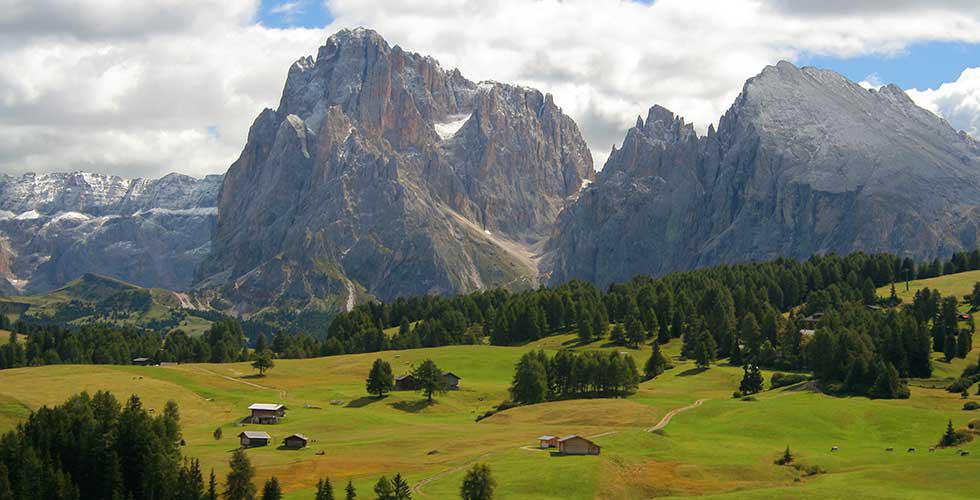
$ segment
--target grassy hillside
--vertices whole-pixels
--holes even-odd
[[[456,498],[465,467],[476,461],[489,463],[501,487],[497,498],[559,499],[678,497],[703,494],[713,498],[763,499],[788,498],[846,498],[859,490],[864,498],[932,498],[941,490],[945,498],[974,498],[973,478],[979,466],[980,445],[964,446],[974,454],[960,458],[952,449],[930,452],[951,417],[958,427],[979,416],[963,411],[960,396],[913,386],[910,400],[874,401],[863,398],[834,398],[792,387],[765,392],[750,402],[730,399],[741,377],[741,368],[717,365],[703,371],[676,357],[680,346],[675,341],[666,348],[677,366],[653,381],[643,383],[637,395],[624,399],[563,401],[510,409],[477,423],[474,418],[505,398],[515,361],[528,349],[574,346],[573,335],[548,338],[526,347],[460,346],[297,360],[279,360],[266,377],[257,378],[248,364],[185,365],[169,367],[53,366],[0,371],[0,427],[8,429],[39,405],[58,403],[76,391],[106,389],[123,398],[137,392],[148,407],[159,411],[168,398],[180,403],[187,455],[201,458],[205,470],[213,467],[223,476],[230,452],[238,446],[234,435],[244,429],[267,430],[277,442],[296,431],[316,440],[307,450],[285,451],[272,446],[248,451],[262,481],[272,474],[280,478],[290,499],[311,499],[317,479],[328,475],[337,487],[352,478],[361,498],[370,498],[371,486],[379,475],[400,472],[417,488],[414,498]],[[461,390],[437,398],[436,404],[426,405],[416,393],[397,392],[382,400],[365,397],[364,380],[374,358],[390,360],[397,376],[427,357],[462,377]],[[534,448],[539,434],[592,436],[603,448],[600,457],[555,457]],[[283,402],[290,408],[283,423],[274,426],[238,425],[251,402]],[[827,473],[803,479],[796,470],[771,464],[788,444],[804,463],[826,468]],[[703,399],[707,401],[674,416],[661,431],[647,432],[671,411]],[[596,343],[576,349],[623,349]],[[642,364],[650,351],[629,351]],[[216,442],[211,433],[221,425],[224,438]]]
[[[189,305],[186,297],[168,290],[144,288],[109,277],[92,274],[87,274],[57,290],[44,295],[0,297],[0,313],[15,321],[20,318],[32,319],[56,318],[59,323],[79,324],[95,322],[145,327],[167,324],[166,330],[177,327],[192,335],[199,335],[210,327],[211,321],[184,312],[181,308]]]
[[[895,283],[896,293],[904,302],[910,302],[917,291],[923,288],[938,289],[944,295],[953,295],[962,301],[964,296],[972,292],[974,284],[980,281],[980,270],[976,270],[920,280],[913,280],[908,283],[908,288],[905,282]],[[890,285],[878,289],[879,296],[886,297],[890,295]]]

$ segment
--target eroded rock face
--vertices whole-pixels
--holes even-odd
[[[191,285],[196,267],[207,253],[210,243],[210,232],[216,216],[217,193],[221,183],[221,176],[209,176],[201,180],[175,173],[159,179],[132,179],[81,172],[42,175],[28,174],[20,177],[0,176],[0,279],[0,294],[29,293],[44,293],[60,287],[86,273],[97,273],[122,279],[142,286],[186,289]]]
[[[199,287],[213,291],[242,314],[285,303],[297,307],[347,307],[366,294],[388,300],[401,295],[464,292],[490,286],[524,287],[536,283],[538,268],[530,246],[548,235],[557,214],[593,174],[591,156],[576,126],[548,97],[535,90],[496,83],[472,83],[455,70],[444,71],[434,59],[391,47],[373,30],[344,30],[329,38],[314,59],[302,58],[291,67],[278,110],[263,110],[252,126],[245,149],[226,175],[219,199],[219,215],[209,256],[201,267]]]
[[[584,277],[601,285],[630,278],[639,273],[658,275],[699,266],[785,257],[804,259],[816,253],[866,251],[930,258],[977,247],[980,221],[980,148],[975,140],[952,129],[945,121],[917,106],[896,86],[869,91],[833,72],[781,62],[748,81],[733,106],[705,137],[697,137],[692,128],[664,108],[656,107],[626,135],[622,148],[613,152],[596,182],[564,213],[549,244],[555,253],[552,282]]]

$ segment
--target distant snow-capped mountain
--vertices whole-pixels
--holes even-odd
[[[200,179],[173,173],[159,179],[134,179],[83,172],[44,174],[0,175],[0,294],[47,292],[90,272],[112,276],[144,286],[182,289],[189,286],[196,266],[208,251],[211,231],[216,215],[216,201],[223,177],[214,175]]]

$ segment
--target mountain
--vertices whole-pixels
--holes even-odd
[[[972,137],[953,129],[943,120],[918,106],[896,85],[868,90],[833,72],[781,62],[748,81],[735,102],[714,128],[699,138],[690,124],[657,105],[627,133],[621,149],[614,149],[597,179],[561,216],[548,248],[554,252],[553,282],[582,278],[601,285],[626,280],[639,273],[656,275],[707,265],[786,257],[802,259],[818,253],[887,252],[918,258],[933,258],[980,246],[980,146]]]
[[[209,328],[215,316],[204,311],[186,294],[155,288],[144,288],[111,277],[90,273],[86,273],[62,287],[42,295],[0,297],[0,313],[17,320],[22,319],[35,323],[80,324],[92,323],[124,325],[151,328],[163,331],[178,328],[191,335],[201,334]]]
[[[493,286],[524,288],[536,285],[541,248],[559,213],[594,176],[590,153],[574,122],[546,95],[533,89],[493,82],[473,83],[456,70],[446,71],[434,59],[392,47],[373,30],[343,30],[330,37],[315,58],[304,57],[291,65],[278,108],[263,110],[251,127],[245,149],[223,178],[210,254],[201,266],[197,285],[216,307],[249,314],[270,306],[347,309],[369,296],[387,300],[403,295],[465,292]]]
[[[207,253],[211,228],[215,220],[217,198],[222,176],[210,176],[200,179],[178,174],[171,174],[159,179],[132,179],[80,172],[49,174],[28,174],[18,177],[0,175],[0,295],[45,293],[58,288],[88,272],[112,276],[144,286],[186,289],[192,282],[195,268]]]

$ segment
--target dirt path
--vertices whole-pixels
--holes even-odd
[[[673,417],[680,413],[697,407],[703,404],[707,399],[701,399],[688,406],[671,410],[654,426],[648,429],[647,432],[653,432],[662,429],[668,425]]]
[[[426,495],[421,489],[428,484],[448,475],[463,469],[475,462],[483,459],[491,455],[496,452],[488,452],[459,465],[443,471],[422,480],[418,482],[412,487],[412,491],[421,497]],[[706,399],[701,399],[688,406],[671,410],[663,417],[657,425],[648,429],[647,432],[652,432],[666,427],[674,416],[690,409],[698,407],[706,401]],[[593,439],[614,434],[620,432],[619,430],[613,430],[587,436],[589,439]],[[544,451],[555,451],[551,449],[542,449],[538,447],[528,445],[526,446],[520,446],[519,449],[535,452]]]
[[[223,378],[230,381],[236,382],[257,388],[267,390],[278,390],[273,388],[254,383],[247,381],[224,375],[218,373],[208,369],[199,366],[195,367],[195,368],[206,373]],[[279,392],[284,393],[284,390]]]
[[[487,457],[494,452],[489,452],[470,460],[463,464],[443,471],[433,476],[424,479],[414,484],[412,488],[413,493],[421,497],[426,495],[421,488],[430,483],[448,475],[463,469],[475,462]]]

